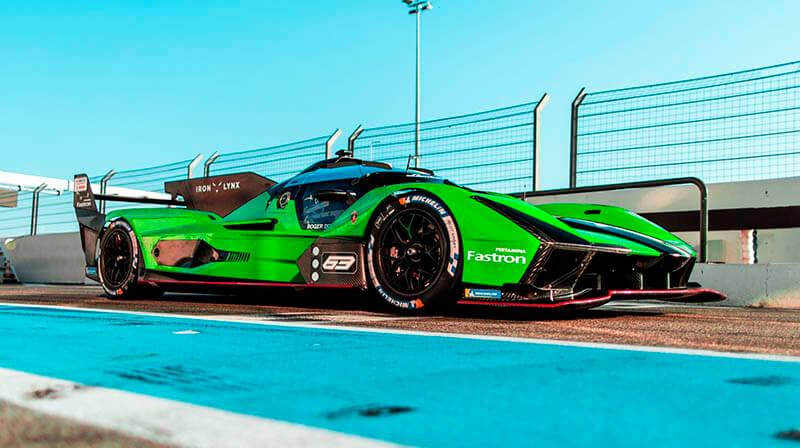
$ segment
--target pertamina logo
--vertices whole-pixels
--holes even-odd
[[[354,273],[356,270],[357,256],[353,253],[330,253],[323,255],[322,270],[329,273]]]

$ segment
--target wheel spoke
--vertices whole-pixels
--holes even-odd
[[[397,227],[397,225],[400,225],[398,220],[398,222],[393,224],[391,228],[395,237],[397,242],[401,243],[405,243],[407,241],[403,236],[400,231]]]
[[[444,257],[447,245],[446,232],[442,224],[430,212],[416,209],[408,209],[399,212],[389,219],[386,229],[377,243],[380,275],[390,290],[402,296],[411,297],[424,293],[444,271],[445,263]]]
[[[407,288],[410,291],[414,291],[415,288],[413,287],[412,278],[410,275],[410,270],[406,270],[404,273],[404,277]]]

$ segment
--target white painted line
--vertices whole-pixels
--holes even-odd
[[[190,330],[184,330],[180,331],[176,331],[171,334],[180,335],[188,335],[199,334],[199,332],[198,331]]]
[[[225,411],[111,389],[83,386],[67,381],[0,368],[0,399],[29,409],[97,427],[104,428],[162,443],[190,447],[307,447],[314,446],[337,447],[379,447],[398,446],[384,442],[291,423],[237,414]],[[39,391],[40,398],[33,398],[34,391]]]
[[[63,306],[41,305],[0,302],[0,306],[42,308],[59,309],[103,313],[126,314],[168,318],[175,318],[234,323],[251,324],[280,327],[317,329],[384,334],[391,334],[494,341],[605,349],[715,357],[772,361],[787,362],[800,362],[800,356],[777,355],[771,354],[728,352],[710,350],[669,347],[661,347],[573,341],[547,339],[453,333],[362,327],[332,325],[297,322],[269,321],[262,317],[230,316],[223,315],[207,316],[98,309]]]

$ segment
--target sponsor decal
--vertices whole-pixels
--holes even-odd
[[[441,217],[447,229],[451,251],[452,251],[446,271],[451,277],[455,277],[459,259],[459,246],[458,235],[454,221],[447,211],[444,206],[437,201],[425,195],[414,194],[405,198],[401,198],[401,205],[405,202],[415,202],[424,204],[433,208]]]
[[[282,193],[278,201],[278,208],[282,209],[285,208],[289,200],[291,195],[289,191],[285,191],[287,192]]]
[[[328,273],[355,273],[357,265],[357,258],[355,253],[324,253],[322,259],[322,271]]]
[[[425,204],[435,209],[439,214],[443,218],[449,215],[443,206],[437,201],[427,196],[421,195],[412,195],[407,198],[407,202],[416,202]]]
[[[233,182],[220,182],[218,183],[212,182],[208,184],[203,184],[195,186],[195,193],[206,193],[213,192],[217,193],[220,191],[240,190],[240,181],[235,181]]]
[[[374,226],[376,229],[380,229],[381,227],[390,216],[395,212],[395,208],[391,206],[389,206],[384,213],[379,214],[375,221]]]
[[[502,295],[500,290],[492,289],[475,289],[469,288],[465,290],[465,298],[490,298],[501,299]]]
[[[304,222],[306,230],[322,230],[327,229],[328,225],[329,224],[316,223],[312,223]]]
[[[351,214],[351,219],[350,219],[352,224],[355,224],[357,220],[358,215],[357,211],[353,211]]]
[[[76,192],[84,192],[88,190],[88,178],[86,177],[77,177],[74,181],[74,188]]]
[[[516,253],[525,254],[527,250],[523,249],[501,248],[495,248],[496,253],[497,252]]]
[[[391,304],[399,308],[406,309],[418,309],[423,307],[424,303],[419,299],[412,300],[408,301],[403,301],[395,299],[385,292],[381,286],[376,286],[376,290],[382,298]]]
[[[483,262],[514,264],[527,264],[527,257],[520,255],[516,255],[492,253],[481,253],[470,250],[467,253],[467,260]]]

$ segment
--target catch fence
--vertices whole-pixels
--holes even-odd
[[[580,93],[573,104],[570,187],[693,176],[710,183],[800,176],[800,61],[772,66],[708,77],[600,92]]]
[[[694,176],[708,183],[800,176],[800,61],[726,74],[644,86],[586,93],[582,90],[573,103],[570,142],[570,187],[603,185]],[[359,129],[348,139],[357,158],[391,163],[395,168],[420,167],[434,170],[436,174],[470,188],[508,193],[538,190],[540,113],[548,101],[547,93],[539,101],[474,113],[420,122],[418,143],[415,123]],[[334,152],[333,144],[342,133],[338,130],[329,137],[318,137],[275,146],[214,155],[201,167],[199,157],[151,167],[126,170],[90,177],[94,185],[105,179],[110,194],[117,188],[127,188],[138,192],[163,193],[164,182],[194,177],[251,171],[280,182]],[[76,231],[71,192],[50,189],[39,194],[38,210],[34,212],[34,192],[20,190],[17,208],[0,208],[0,237],[26,235],[37,229],[39,233]],[[138,205],[108,202],[106,212]]]
[[[416,156],[416,132],[415,123],[368,128],[358,137],[354,148],[356,157],[390,163],[395,167],[418,166],[433,170],[437,174],[469,188],[510,193],[535,189],[536,154],[538,141],[536,129],[538,111],[547,103],[547,94],[539,101],[471,114],[419,122],[419,160],[414,160]]]
[[[329,137],[317,137],[296,142],[264,148],[222,154],[215,160],[209,160],[207,165],[210,175],[219,175],[250,171],[280,182],[299,172],[313,163],[323,159],[325,155],[326,143]]]

